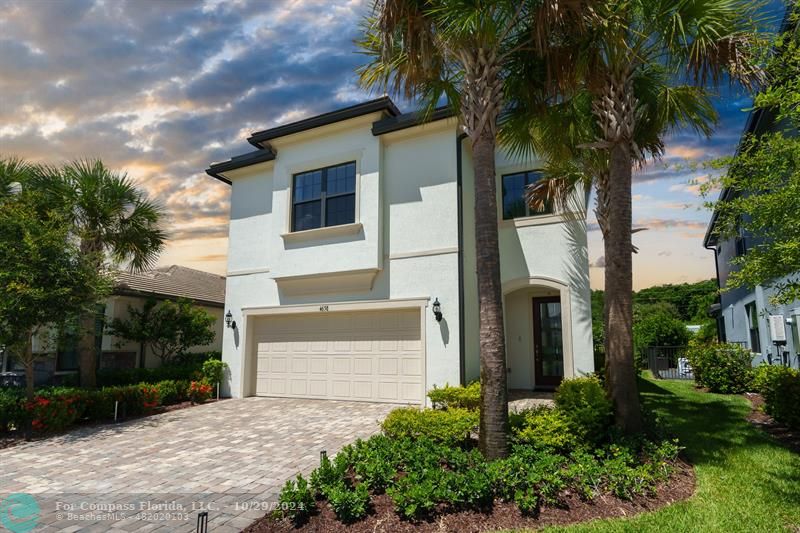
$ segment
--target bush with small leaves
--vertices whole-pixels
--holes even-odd
[[[451,386],[447,384],[443,387],[439,388],[434,385],[433,389],[428,392],[428,396],[432,403],[434,408],[441,409],[456,408],[460,408],[472,410],[478,409],[480,405],[480,383],[475,381],[466,386]]]
[[[558,450],[570,450],[579,444],[579,440],[568,417],[560,410],[544,406],[540,406],[535,408],[522,411],[513,416],[512,435],[517,443],[533,446],[535,448]]]
[[[420,409],[409,407],[396,409],[387,416],[382,425],[383,433],[391,438],[415,438],[426,437],[435,442],[451,445],[459,445],[466,442],[470,433],[476,430],[479,422],[478,412],[455,408],[446,410],[426,409]]]
[[[713,392],[725,394],[737,394],[747,391],[751,386],[753,371],[752,365],[753,355],[748,349],[734,344],[705,344],[693,343],[687,352],[687,356],[697,384],[708,389]]]
[[[779,371],[772,371],[761,387],[761,392],[765,401],[765,411],[778,422],[787,426],[792,429],[800,429],[800,371],[783,367],[772,367],[784,369]]]
[[[586,443],[595,444],[605,441],[608,437],[608,431],[612,421],[613,413],[612,405],[598,379],[593,376],[584,377],[564,380],[556,391],[554,397],[555,405],[568,420],[577,437]]]

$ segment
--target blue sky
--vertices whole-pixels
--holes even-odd
[[[358,32],[358,21],[370,9],[367,1],[277,0],[129,0],[0,0],[0,153],[54,164],[80,157],[100,157],[111,167],[125,170],[167,207],[172,238],[159,263],[178,264],[224,274],[227,246],[228,187],[204,175],[207,164],[248,150],[245,138],[251,132],[355,103],[370,96],[357,87],[354,70],[363,60],[352,43]],[[734,150],[745,121],[749,100],[743,93],[724,87],[715,102],[722,118],[713,139],[705,140],[686,132],[676,132],[668,138],[664,160],[636,173],[634,189],[634,225],[649,228],[634,237],[641,251],[634,260],[634,284],[638,288],[660,283],[692,281],[714,277],[713,258],[700,242],[710,214],[701,209],[696,185],[706,172],[682,170],[673,165],[730,154]],[[589,231],[592,286],[602,287],[602,243],[598,230]]]

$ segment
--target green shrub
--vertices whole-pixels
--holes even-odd
[[[202,373],[205,379],[212,385],[221,383],[223,379],[225,371],[228,367],[227,363],[216,359],[207,359],[202,365]]]
[[[192,381],[189,386],[188,391],[188,395],[189,399],[192,403],[201,404],[210,399],[213,392],[213,386],[204,381]]]
[[[391,441],[385,435],[377,435],[367,441],[359,439],[353,445],[345,447],[337,456],[346,456],[348,463],[352,465],[356,480],[366,485],[369,490],[376,494],[381,494],[392,481],[396,475],[396,468],[394,448]]]
[[[753,369],[752,373],[751,388],[752,390],[761,394],[765,397],[771,393],[778,381],[783,375],[797,372],[793,369],[779,365],[771,365],[763,363]]]
[[[331,507],[339,520],[345,523],[352,523],[366,516],[368,510],[370,497],[366,486],[362,484],[357,485],[354,489],[349,488],[343,482],[336,485],[326,487],[325,495]]]
[[[473,410],[478,409],[480,405],[480,383],[475,381],[466,386],[452,386],[446,385],[441,388],[435,386],[428,392],[428,396],[432,403],[434,408],[444,409],[453,408],[459,408]]]
[[[513,416],[512,435],[516,443],[529,445],[537,448],[559,450],[567,450],[579,444],[579,440],[574,432],[569,418],[559,409],[555,409],[544,406],[523,411]]]
[[[476,411],[455,408],[446,410],[420,409],[409,407],[394,410],[387,416],[382,425],[383,433],[391,438],[415,438],[426,437],[435,442],[456,445],[463,443],[468,439],[468,435],[478,427],[479,416]]]
[[[407,519],[416,519],[430,514],[440,501],[444,500],[448,491],[445,472],[440,468],[421,471],[414,471],[399,479],[397,483],[387,491],[395,506],[396,511],[403,517]]]
[[[300,522],[308,516],[316,507],[316,503],[314,495],[307,481],[299,474],[295,480],[287,480],[280,494],[279,498],[280,510],[283,515],[288,517],[296,522]]]
[[[752,355],[749,350],[740,346],[731,344],[706,344],[692,343],[687,354],[697,384],[717,393],[732,394],[745,392],[751,386],[752,372]]]
[[[310,480],[312,488],[318,493],[325,493],[327,487],[337,486],[345,482],[345,475],[348,469],[347,453],[344,454],[340,453],[332,462],[326,455],[322,457],[320,466],[311,473]]]
[[[20,389],[12,389],[0,388],[0,434],[15,429],[21,428],[25,419],[24,400],[24,392]]]
[[[780,367],[774,368],[784,368],[784,370],[771,372],[769,381],[764,385],[762,394],[765,400],[765,411],[769,414],[778,422],[785,425],[794,430],[800,429],[800,374],[797,370]]]
[[[664,303],[657,304],[640,304],[635,306],[633,333],[635,350],[638,356],[636,362],[639,368],[646,368],[646,348],[650,346],[685,346],[689,340],[690,335],[677,309],[672,305]]]
[[[161,404],[165,406],[176,404],[188,400],[188,390],[190,386],[190,382],[186,381],[167,380],[155,384],[158,390]]]
[[[173,380],[179,381],[186,380],[197,380],[202,378],[201,371],[203,362],[196,364],[175,366],[171,365],[154,368],[112,369],[102,369],[97,371],[97,382],[99,387],[133,385],[141,383],[157,383],[162,381]]]
[[[494,500],[493,480],[489,473],[485,464],[481,464],[459,472],[448,472],[446,481],[447,491],[445,496],[447,503],[458,508],[472,509],[489,507]]]
[[[31,421],[31,428],[38,432],[55,432],[62,431],[72,425],[83,416],[88,404],[90,392],[80,389],[61,387],[54,387],[47,389],[43,389],[37,392],[32,401],[25,401],[25,418]]]
[[[612,405],[598,379],[593,376],[584,377],[564,380],[556,391],[554,397],[555,405],[568,420],[576,436],[581,440],[588,443],[598,443],[607,438],[613,414]]]

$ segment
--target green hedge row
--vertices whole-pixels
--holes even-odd
[[[727,344],[696,344],[691,346],[687,353],[697,384],[707,388],[712,392],[727,394],[735,394],[751,391],[759,392],[765,399],[765,411],[777,421],[793,429],[800,429],[800,374],[797,370],[780,366],[763,364],[757,367],[752,367],[753,354],[747,349],[737,345]]]
[[[29,421],[33,430],[40,433],[64,430],[80,421],[89,422],[93,421],[100,422],[113,420],[116,406],[118,418],[126,418],[150,413],[160,406],[165,406],[191,400],[199,404],[211,397],[212,387],[204,383],[185,380],[166,380],[156,383],[142,383],[131,385],[105,387],[96,390],[62,387],[56,387],[38,390],[30,403],[25,397],[24,391],[17,389],[0,389],[0,433],[23,428]]]
[[[509,458],[488,462],[474,445],[480,411],[474,407],[480,392],[479,386],[437,388],[429,393],[436,409],[402,408],[392,411],[382,424],[382,434],[346,446],[331,460],[325,455],[308,480],[300,476],[287,482],[280,495],[281,510],[278,514],[302,523],[323,504],[327,504],[341,522],[350,523],[363,519],[369,512],[373,495],[386,494],[392,501],[396,512],[402,519],[425,520],[450,511],[488,509],[496,499],[514,503],[523,514],[536,515],[542,506],[558,506],[564,504],[567,493],[590,501],[607,491],[625,499],[641,494],[653,494],[656,486],[669,477],[680,448],[675,441],[623,440],[608,430],[612,417],[612,408],[597,378],[581,378],[564,381],[555,396],[555,408],[541,407],[513,414],[511,418],[512,448]]]
[[[205,362],[209,360],[221,360],[221,352],[212,352],[185,354],[178,356],[174,364],[153,368],[113,369],[102,369],[97,371],[97,382],[99,387],[111,386],[132,385],[142,383],[157,383],[170,380],[200,380],[203,376],[202,368]]]

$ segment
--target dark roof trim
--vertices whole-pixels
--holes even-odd
[[[253,165],[260,163],[274,160],[276,155],[272,150],[261,149],[237,156],[236,156],[227,161],[212,164],[206,171],[207,174],[229,185],[232,184],[230,180],[221,175],[222,173]]]
[[[392,132],[409,128],[423,124],[453,117],[455,115],[449,106],[436,108],[426,119],[424,113],[418,112],[408,113],[397,116],[389,117],[380,120],[373,123],[372,130],[373,135],[377,136]]]
[[[390,99],[386,96],[379,98],[334,111],[326,113],[288,124],[253,133],[247,140],[251,145],[262,148],[264,142],[277,138],[327,125],[380,111],[392,116],[400,115],[400,111]]]

